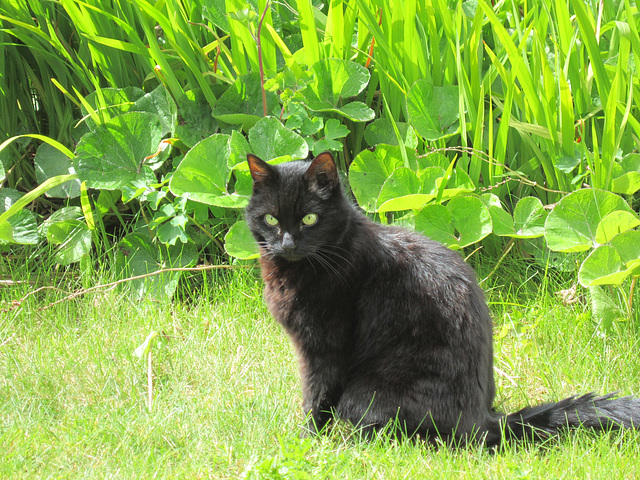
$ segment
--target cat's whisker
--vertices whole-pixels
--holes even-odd
[[[331,258],[326,255],[323,249],[319,249],[311,254],[310,257],[318,261],[325,269],[329,273],[333,273],[337,277],[344,283],[348,283],[346,277],[341,270],[339,265],[336,260]]]
[[[321,246],[317,248],[316,253],[321,254],[325,261],[331,263],[334,268],[342,272],[349,270],[356,270],[355,266],[347,256],[341,254],[335,251],[331,248]],[[346,284],[346,280],[342,274],[343,279]]]

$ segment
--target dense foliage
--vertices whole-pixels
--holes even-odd
[[[631,0],[456,1],[368,0],[281,3],[228,0],[62,0],[58,1],[4,0],[0,8],[0,166],[0,239],[6,251],[18,245],[56,245],[55,260],[62,265],[78,264],[87,273],[96,259],[106,256],[123,277],[168,267],[193,265],[199,258],[219,263],[226,254],[240,262],[257,255],[241,214],[252,188],[244,157],[249,151],[273,163],[302,158],[328,150],[336,154],[359,206],[381,221],[411,226],[455,249],[477,248],[478,241],[509,252],[516,243],[548,262],[550,252],[580,252],[578,280],[591,291],[595,314],[605,323],[629,315],[635,279],[640,275],[640,238],[637,193],[640,188],[640,114],[637,101],[640,95],[638,8]],[[172,294],[180,274],[173,272],[136,285],[138,293]],[[616,285],[615,290],[601,290],[601,285]]]

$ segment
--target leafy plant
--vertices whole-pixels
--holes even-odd
[[[610,317],[604,313],[610,310],[601,308],[606,294],[596,287],[603,285],[615,285],[625,300],[626,314],[630,316],[634,281],[640,274],[640,232],[637,228],[640,224],[640,219],[623,198],[611,192],[593,189],[583,189],[566,196],[560,201],[549,215],[545,224],[545,238],[550,249],[561,252],[590,252],[581,264],[578,275],[579,282],[585,287],[589,287],[594,295],[594,312],[601,321],[606,318],[605,327],[610,327]],[[621,286],[628,277],[633,277],[629,293],[625,293]]]

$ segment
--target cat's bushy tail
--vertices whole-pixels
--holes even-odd
[[[601,396],[591,393],[580,396],[573,396],[555,403],[548,403],[533,407],[527,407],[519,411],[503,417],[495,429],[490,430],[485,439],[486,444],[490,447],[499,445],[506,441],[517,441],[527,439],[539,441],[556,435],[571,428],[584,427],[599,431],[616,430],[622,428],[633,428],[640,429],[640,398],[630,396],[615,398],[615,393]]]

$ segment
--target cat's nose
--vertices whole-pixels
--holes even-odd
[[[291,253],[296,248],[295,241],[293,237],[290,233],[286,232],[285,232],[283,236],[282,243],[282,247],[286,252]]]

